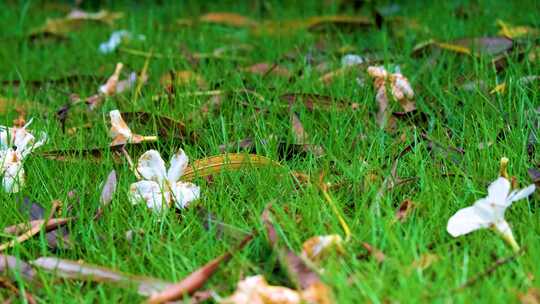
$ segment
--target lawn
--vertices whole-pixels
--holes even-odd
[[[34,32],[49,18],[63,18],[72,10],[70,3],[42,1],[6,1],[0,4],[0,125],[11,126],[22,113],[32,133],[46,132],[48,141],[25,158],[26,185],[17,193],[0,192],[0,228],[30,221],[24,206],[39,204],[47,217],[56,201],[62,202],[54,217],[76,217],[63,227],[70,242],[51,247],[44,231],[1,252],[28,261],[47,256],[98,265],[126,273],[177,282],[253,233],[253,240],[232,255],[199,290],[210,290],[215,302],[232,294],[240,280],[260,273],[270,284],[295,288],[294,271],[286,272],[280,251],[272,246],[260,214],[271,204],[271,217],[282,246],[300,255],[304,241],[314,236],[336,234],[343,238],[342,251],[332,249],[320,262],[309,264],[331,291],[335,303],[431,302],[540,303],[540,223],[537,193],[514,204],[505,214],[521,250],[517,253],[492,230],[484,229],[454,239],[446,230],[449,217],[487,195],[487,186],[498,177],[501,157],[509,158],[508,172],[519,189],[536,181],[527,172],[538,165],[538,79],[529,76],[539,75],[539,5],[534,1],[449,1],[416,3],[307,1],[302,3],[272,1],[187,3],[176,1],[84,1],[81,8],[94,12],[100,9],[124,14],[111,24],[90,21],[70,26],[60,35]],[[264,165],[244,161],[239,168],[223,165],[211,175],[197,174],[192,182],[200,187],[200,198],[185,208],[153,213],[144,203],[132,205],[128,197],[130,185],[138,180],[127,160],[136,162],[147,149],[158,150],[166,162],[181,147],[192,162],[226,152],[261,155]],[[38,270],[33,282],[14,270],[0,275],[0,285],[27,291],[37,303],[144,302],[136,287],[90,280],[62,279],[56,274]],[[389,72],[401,71],[414,91],[415,110],[405,111],[391,95],[384,122],[379,120],[377,92],[366,68],[383,64]],[[92,109],[83,102],[105,83],[119,62],[124,64],[120,79],[146,71],[148,79],[118,94],[107,96]],[[111,149],[109,112],[118,108],[123,115],[133,133],[158,136],[157,142],[134,143]],[[102,206],[103,216],[95,218],[105,180],[114,169],[118,184],[110,204]],[[109,54],[101,54],[98,46],[120,28],[134,35]],[[499,19],[512,26],[528,26],[526,33],[503,39]],[[456,39],[494,37],[489,48],[482,43],[464,47]],[[0,299],[27,302],[13,288],[0,289]],[[364,63],[343,68],[342,59],[347,53],[362,56]],[[198,17],[217,12],[238,13],[219,22]],[[363,18],[324,21],[309,18],[333,15]],[[9,242],[14,236],[2,231],[0,243]],[[341,216],[352,232],[347,239]],[[431,45],[418,50],[419,43],[434,40]],[[405,214],[398,211],[407,203],[411,208]],[[512,46],[493,50],[506,42]],[[64,120],[56,113],[63,108]],[[250,138],[250,145],[238,142]]]

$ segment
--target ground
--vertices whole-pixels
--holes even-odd
[[[19,194],[0,193],[0,225],[4,227],[28,220],[19,207],[25,197],[49,210],[53,200],[61,200],[64,212],[78,217],[67,226],[73,246],[68,249],[49,249],[43,233],[5,252],[27,261],[42,256],[55,256],[104,266],[129,273],[177,281],[230,248],[245,234],[256,230],[256,238],[218,271],[205,286],[223,297],[233,292],[237,281],[248,275],[262,274],[274,285],[292,286],[268,242],[260,216],[267,203],[272,202],[279,233],[289,248],[299,253],[303,242],[313,235],[344,234],[339,221],[315,184],[298,184],[291,176],[292,171],[304,173],[316,181],[321,173],[333,185],[329,190],[353,233],[342,254],[332,254],[323,261],[321,278],[333,290],[337,303],[372,302],[400,302],[511,303],[538,284],[540,257],[538,195],[516,203],[506,214],[524,254],[461,289],[468,280],[492,266],[496,260],[512,255],[512,250],[493,232],[485,229],[454,240],[445,230],[449,216],[486,195],[486,186],[499,175],[499,158],[509,157],[509,170],[521,187],[531,183],[527,170],[539,163],[530,134],[536,131],[537,84],[526,85],[517,81],[520,77],[538,74],[538,61],[509,52],[507,67],[497,72],[489,55],[471,56],[446,50],[426,50],[426,54],[413,55],[414,46],[430,39],[446,42],[465,37],[498,36],[497,19],[516,25],[538,26],[536,1],[453,1],[414,3],[366,3],[355,12],[352,4],[337,5],[321,0],[298,4],[271,1],[203,3],[102,3],[101,8],[125,14],[111,26],[91,22],[67,33],[65,39],[28,37],[30,32],[50,18],[64,16],[70,11],[67,4],[7,1],[0,5],[0,60],[1,97],[5,102],[0,114],[2,125],[10,125],[18,115],[13,104],[26,104],[26,119],[34,118],[30,130],[46,130],[49,141],[24,162],[28,184]],[[181,146],[192,161],[221,153],[219,146],[250,137],[257,143],[249,151],[280,162],[282,166],[248,167],[193,180],[201,187],[201,199],[186,209],[157,216],[142,204],[133,206],[127,200],[128,188],[136,179],[124,158],[105,148],[98,159],[77,153],[67,160],[52,159],[44,152],[108,147],[109,111],[117,108],[123,112],[143,111],[151,114],[149,119],[127,122],[137,134],[161,136],[157,144],[127,146],[127,151],[135,161],[150,146],[168,156]],[[336,77],[330,84],[319,80],[324,73],[340,68],[343,54],[355,53],[389,69],[398,66],[414,88],[417,111],[405,118],[395,118],[395,126],[379,127],[375,91],[363,65]],[[375,8],[384,13],[382,25],[346,28],[332,25],[316,31],[304,28],[277,32],[215,24],[177,22],[211,12],[235,12],[261,23],[279,20],[296,20],[325,15],[361,15],[372,19]],[[41,288],[18,278],[16,285],[31,292],[39,302],[126,302],[143,300],[134,289],[123,289],[111,284],[56,280],[53,275],[41,274]],[[141,71],[148,57],[133,53],[133,49],[156,55],[148,60],[148,81],[138,94],[134,90],[108,98],[92,112],[83,105],[72,106],[63,131],[55,112],[67,103],[72,93],[84,97],[94,94],[121,61],[125,71]],[[130,41],[112,54],[100,54],[97,47],[117,28],[146,36],[145,41]],[[113,168],[118,173],[118,192],[99,220],[92,220],[99,203],[102,183]],[[297,144],[289,113],[296,112],[311,143],[324,149],[322,156]],[[192,71],[202,79],[175,85],[172,92],[165,89],[159,78],[170,71]],[[314,110],[298,102],[289,106],[283,94],[312,93],[330,97],[331,105],[318,107],[320,99],[314,100]],[[269,72],[259,76],[242,69],[260,62],[278,64],[292,74],[289,78]],[[221,97],[221,104],[204,113],[202,107],[210,98],[189,93],[212,90],[234,92]],[[386,190],[396,158],[405,150],[397,165],[397,175],[412,180]],[[188,136],[180,138],[175,126],[162,126],[158,114],[184,123]],[[396,220],[396,211],[406,198],[414,202],[414,210],[401,222]],[[534,37],[516,39],[514,48],[529,50],[536,44]],[[366,252],[364,242],[385,253],[382,263]],[[423,269],[412,264],[430,253],[438,259]],[[212,54],[225,47],[224,55],[194,61],[188,54]],[[498,83],[509,83],[504,93],[489,93]],[[125,239],[128,230],[136,231],[132,240]],[[71,81],[50,81],[75,75]],[[397,103],[391,103],[393,112],[401,111]],[[328,65],[327,71],[319,72],[320,64]],[[235,145],[230,151],[244,151]],[[208,224],[209,214],[216,219]]]

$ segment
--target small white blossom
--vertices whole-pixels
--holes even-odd
[[[0,175],[2,175],[2,185],[5,191],[11,193],[19,192],[24,185],[25,181],[25,176],[22,162],[34,149],[45,144],[47,137],[43,131],[38,140],[31,133],[26,130],[31,121],[22,127],[17,127],[9,128],[4,126],[0,126]]]
[[[159,212],[169,207],[174,203],[177,208],[186,208],[190,202],[197,200],[200,196],[200,188],[192,183],[179,181],[188,165],[188,157],[181,148],[177,153],[173,155],[170,161],[170,167],[167,172],[165,164],[158,151],[150,150],[141,155],[138,162],[137,170],[143,180],[132,184],[130,188],[130,201],[134,204],[145,201],[148,208],[152,209]]]
[[[514,202],[525,198],[531,195],[535,190],[534,184],[520,190],[515,190],[511,191],[511,184],[509,180],[503,177],[500,177],[488,186],[488,196],[478,200],[472,206],[461,209],[449,219],[447,226],[448,233],[455,237],[461,236],[482,228],[491,228],[498,232],[515,250],[519,248],[513,236],[510,226],[504,217],[506,209]]]
[[[341,65],[344,67],[349,67],[362,64],[364,61],[362,57],[358,55],[354,54],[348,54],[344,56],[343,56],[341,60]]]
[[[122,117],[120,111],[114,110],[109,113],[111,121],[111,127],[109,133],[112,139],[111,146],[121,145],[128,143],[139,143],[145,141],[153,141],[157,140],[157,136],[143,136],[138,134],[134,134],[125,122]]]
[[[130,32],[126,30],[120,30],[112,33],[108,41],[101,43],[99,47],[99,51],[104,54],[110,53],[115,51],[122,42],[124,40],[136,39],[139,40],[145,40],[145,36],[143,35],[139,35],[135,36]]]

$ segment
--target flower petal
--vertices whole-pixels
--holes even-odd
[[[123,119],[119,111],[117,110],[112,110],[109,114],[111,121],[111,127],[109,133],[113,141],[113,145],[124,144],[128,142],[132,136],[132,132],[128,126]]]
[[[166,177],[166,171],[165,164],[158,151],[154,150],[149,150],[140,156],[138,163],[137,170],[141,175],[144,179],[157,182],[161,185]]]
[[[170,167],[168,171],[167,176],[168,180],[172,183],[177,182],[183,174],[185,170],[188,165],[188,161],[189,161],[188,157],[182,149],[179,149],[177,153],[173,155],[170,161]]]
[[[499,177],[498,179],[491,183],[488,189],[488,195],[487,199],[491,202],[495,203],[496,205],[503,206],[509,206],[512,202],[507,202],[507,198],[510,190],[511,184],[507,179],[503,177]]]
[[[2,185],[5,191],[9,193],[14,193],[19,192],[24,185],[25,181],[25,175],[23,166],[21,161],[20,156],[17,152],[11,149],[7,149],[9,150],[0,151],[0,174],[3,175],[2,181]]]
[[[180,209],[185,208],[189,205],[189,203],[200,198],[200,188],[196,185],[192,183],[182,182],[178,182],[173,185],[173,191],[175,203],[176,207]]]
[[[493,226],[498,232],[505,236],[513,236],[512,231],[507,221],[503,219],[504,220],[500,220],[494,223]]]
[[[137,204],[142,201],[146,202],[147,207],[156,211],[160,211],[168,207],[169,196],[168,193],[162,193],[161,189],[159,184],[153,181],[140,181],[130,185],[129,199],[132,204]],[[162,200],[165,199],[165,202]]]
[[[507,204],[511,204],[512,202],[520,200],[525,198],[531,195],[535,190],[535,185],[533,184],[531,185],[518,191],[512,191],[508,198],[509,201],[511,201]]]
[[[476,230],[489,227],[490,221],[487,220],[480,214],[475,206],[464,208],[455,213],[449,220],[447,225],[447,229],[448,233],[454,237],[464,235]]]

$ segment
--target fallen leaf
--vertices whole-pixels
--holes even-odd
[[[183,279],[178,283],[169,286],[161,292],[151,295],[147,302],[153,304],[158,303],[162,303],[180,299],[184,296],[192,294],[203,286],[217,270],[220,265],[229,261],[232,257],[233,253],[240,250],[253,239],[253,235],[250,234],[245,238],[242,241],[237,247],[214,259],[206,264]]]
[[[254,27],[258,25],[257,22],[249,18],[235,13],[221,12],[214,12],[212,13],[208,13],[204,15],[199,17],[199,21],[202,22],[207,23],[224,25],[234,27]]]
[[[416,270],[424,271],[432,265],[440,260],[440,258],[438,255],[430,253],[425,253],[427,254],[423,254],[416,260],[410,265],[409,271]]]
[[[378,263],[383,263],[386,258],[385,254],[383,252],[366,242],[363,242],[362,245],[367,251]]]
[[[68,33],[77,29],[86,22],[94,22],[103,23],[109,25],[113,25],[116,20],[123,17],[123,13],[110,12],[105,10],[102,10],[96,13],[90,13],[79,10],[73,10],[65,18],[47,19],[44,25],[43,25],[30,31],[30,37],[34,38],[41,35],[63,36]]]
[[[526,26],[515,26],[498,19],[496,22],[498,27],[500,28],[498,34],[507,38],[512,39],[518,38],[526,36],[536,36],[540,35],[540,30],[538,29]]]
[[[23,276],[27,280],[31,281],[35,278],[36,274],[32,267],[27,263],[13,256],[0,254],[0,273],[4,275],[8,275],[10,277],[15,278],[19,275]]]
[[[172,285],[172,283],[149,277],[137,276],[124,273],[100,266],[88,264],[78,261],[67,260],[54,257],[41,257],[28,263],[35,268],[52,274],[67,279],[97,282],[110,282],[115,283],[122,287],[128,287],[133,286],[137,288],[137,292],[143,296],[148,296],[162,291]]]
[[[526,293],[519,293],[518,296],[520,303],[525,304],[540,304],[540,290],[536,288],[529,288]]]
[[[292,282],[300,287],[304,296],[303,298],[310,303],[314,303],[329,304],[333,302],[330,289],[321,281],[318,274],[309,268],[309,266],[297,255],[293,251],[281,247],[279,238],[270,215],[271,213],[271,205],[268,205],[263,212],[261,217],[267,232],[268,237],[273,248],[279,255],[281,258],[282,264],[287,270],[289,277]]]
[[[528,170],[528,174],[530,178],[537,187],[540,187],[540,171],[536,168],[529,168]]]
[[[281,95],[280,99],[288,101],[290,105],[290,103],[302,102],[308,110],[313,111],[314,109],[335,110],[342,110],[347,109],[356,110],[360,107],[357,103],[349,102],[351,101],[341,100],[327,96],[317,94],[307,93],[286,93],[288,94]]]
[[[172,138],[177,137],[186,138],[190,138],[186,131],[186,127],[184,123],[167,116],[154,113],[150,113],[141,111],[135,112],[122,112],[122,117],[129,123],[137,123],[142,125],[146,125],[153,119],[155,120],[158,130],[160,137],[165,138]]]
[[[291,72],[285,67],[277,64],[273,64],[262,62],[243,68],[242,70],[249,73],[265,76],[268,75],[272,75],[287,78],[291,78]]]
[[[192,71],[186,70],[181,71],[171,71],[161,76],[160,81],[161,85],[169,92],[174,92],[174,87],[183,87],[188,86],[194,84],[200,89],[206,89],[208,86],[206,82],[202,76]]]
[[[251,154],[229,153],[201,159],[195,161],[187,167],[181,179],[185,181],[190,181],[197,177],[205,177],[226,170],[238,170],[249,166],[260,167],[272,166],[281,167],[281,164],[268,158],[262,156]]]
[[[438,42],[434,40],[430,40],[417,44],[413,49],[413,55],[417,55],[429,48],[435,47],[441,49],[447,50],[458,53],[469,55],[487,55],[494,56],[509,51],[513,46],[513,41],[504,37],[481,37],[477,38],[465,38],[447,42]]]
[[[373,21],[366,17],[362,16],[352,16],[337,15],[333,16],[317,16],[309,18],[302,22],[302,26],[311,31],[324,29],[325,27],[332,26],[342,29],[345,28],[364,28],[371,27],[374,25]]]
[[[409,199],[405,199],[400,205],[395,215],[395,220],[397,221],[404,222],[410,214],[415,206],[414,202]]]
[[[305,130],[301,121],[300,120],[298,116],[295,112],[291,110],[290,112],[291,120],[291,124],[294,137],[297,144],[305,144],[309,142],[308,139],[308,135]]]

